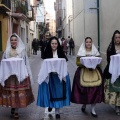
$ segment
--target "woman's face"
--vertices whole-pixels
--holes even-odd
[[[85,45],[86,49],[91,49],[92,47],[92,40],[91,39],[87,39],[85,42]]]
[[[58,44],[57,40],[53,39],[51,43],[51,47],[53,51],[57,50]]]
[[[18,37],[11,37],[10,42],[12,47],[15,48],[16,48],[18,43],[17,38]]]
[[[116,45],[120,44],[120,34],[116,33],[118,34],[115,34],[114,41]]]

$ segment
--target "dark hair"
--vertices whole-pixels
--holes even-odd
[[[116,34],[120,34],[120,31],[116,30],[115,31],[113,34],[112,39],[107,49],[107,60],[109,64],[110,60],[110,56],[116,54],[114,40],[114,38]]]
[[[14,34],[12,34],[10,38],[11,40],[12,37],[16,37],[16,38],[18,37]]]
[[[107,49],[107,61],[108,63],[105,69],[104,70],[104,75],[103,73],[104,77],[105,78],[110,79],[111,78],[111,74],[109,72],[110,56],[113,55],[117,54],[116,53],[115,47],[114,38],[116,34],[120,34],[120,31],[116,30],[115,31],[113,34],[112,39]]]
[[[56,36],[52,36],[49,40],[50,44],[52,41],[53,40],[55,40],[53,39],[57,40],[58,44],[60,44],[57,37]]]
[[[62,40],[66,38],[62,37]]]
[[[92,42],[92,38],[91,37],[87,37],[86,36],[85,41],[88,39],[91,39]]]
[[[114,42],[114,38],[116,34],[120,34],[120,31],[116,30],[113,34],[112,39]]]
[[[56,40],[58,44],[57,50],[58,58],[66,58],[64,59],[68,60],[63,51],[61,47],[57,37],[56,36],[52,36],[54,37],[51,37],[48,43],[43,56],[43,59],[52,58],[53,58],[53,54],[52,50],[51,45],[52,40]]]

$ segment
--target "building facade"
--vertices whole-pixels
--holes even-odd
[[[100,51],[101,55],[103,58],[103,69],[106,63],[106,51],[108,46],[110,42],[114,31],[116,30],[120,30],[120,20],[119,22],[120,15],[119,17],[118,12],[120,9],[120,4],[119,0],[76,0],[72,0],[72,2],[71,2],[67,0],[56,0],[55,6],[56,14],[56,31],[60,37],[64,36],[65,37],[70,36],[74,39],[75,43],[75,52],[76,54],[82,42],[84,41],[85,37],[89,36],[92,38],[95,45],[98,49]],[[115,6],[114,8],[113,10],[113,6]],[[70,11],[71,9],[72,11],[72,12]]]
[[[93,40],[93,41],[100,52],[103,58],[102,66],[103,70],[106,63],[106,51],[108,46],[110,42],[114,31],[116,30],[120,30],[120,23],[119,19],[118,12],[120,9],[120,4],[119,0],[81,0],[73,0],[73,18],[71,22],[73,22],[73,37],[75,41],[76,47],[76,54],[77,52],[79,47],[85,37],[90,36]],[[115,6],[114,8],[113,10],[113,6]]]
[[[54,5],[56,16],[56,31],[57,35],[59,38],[62,37],[62,0],[56,0],[56,3],[55,1]]]
[[[15,33],[19,35],[24,43],[26,47],[26,49],[29,55],[30,53],[30,35],[29,28],[30,30],[29,22],[32,20],[30,16],[29,17],[29,12],[31,9],[30,4],[30,0],[1,0],[0,7],[0,13],[1,13],[0,17],[1,29],[0,34],[1,32],[1,38],[2,38],[0,42],[2,43],[0,47],[0,51],[4,51],[5,50],[7,41],[9,36],[13,33]]]
[[[58,35],[58,37],[63,37],[67,38],[68,36],[72,36],[72,30],[71,32],[72,28],[71,29],[72,25],[69,25],[72,23],[70,23],[72,16],[72,11],[73,13],[72,8],[72,0],[67,1],[69,0],[56,0],[55,4],[56,18],[56,31]]]
[[[9,22],[10,18],[9,15],[6,13],[11,11],[11,5],[9,0],[3,0],[5,1],[1,0],[0,1],[0,51],[6,50],[5,49],[7,40],[10,32],[9,33],[10,27],[9,29],[10,24],[10,20]]]
[[[72,36],[72,30],[71,32],[70,22],[72,15],[72,0],[62,0],[62,37],[63,35],[66,39],[68,36]]]

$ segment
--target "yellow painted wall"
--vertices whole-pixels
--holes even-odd
[[[6,16],[2,16],[4,15],[0,14],[0,20],[2,24],[2,50],[3,52],[6,48],[6,44],[8,39],[8,22],[9,18]]]

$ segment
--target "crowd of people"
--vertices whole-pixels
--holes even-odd
[[[63,38],[65,37],[59,38],[60,47],[61,46],[63,50],[66,55],[69,53],[69,55],[74,55],[74,48],[75,46],[73,38],[69,38],[71,37],[69,35],[67,39]],[[48,40],[50,39],[46,38],[39,40],[35,38],[34,38],[32,42],[32,49],[33,53],[32,51],[33,55],[37,55],[37,51],[40,50],[41,50],[41,58],[43,58],[43,55],[48,42],[50,41]]]
[[[95,108],[96,104],[103,102],[107,104],[111,104],[115,106],[116,115],[120,115],[120,77],[116,78],[114,83],[111,82],[111,73],[109,72],[109,68],[111,60],[110,57],[113,55],[120,54],[120,33],[117,29],[113,35],[112,40],[107,50],[107,61],[108,63],[104,71],[102,71],[98,63],[95,68],[90,68],[85,65],[81,63],[81,58],[91,59],[92,58],[101,58],[100,54],[95,46],[91,37],[86,37],[79,49],[77,55],[76,59],[76,63],[78,67],[75,73],[73,81],[72,89],[71,91],[70,79],[68,71],[57,69],[59,67],[60,69],[62,65],[64,68],[68,60],[67,55],[68,49],[69,47],[69,55],[73,54],[73,50],[75,46],[73,39],[69,35],[67,39],[63,38],[59,40],[56,36],[52,37],[48,40],[43,40],[39,41],[39,45],[36,45],[36,38],[32,44],[34,50],[34,54],[37,54],[36,51],[40,45],[41,51],[41,56],[47,63],[44,68],[46,71],[41,71],[43,72],[42,77],[43,81],[39,84],[37,100],[37,106],[44,107],[48,107],[48,111],[51,112],[54,107],[55,109],[56,119],[60,119],[60,108],[66,106],[70,106],[70,102],[78,104],[82,104],[81,111],[85,112],[88,104],[91,104],[91,115],[94,117],[98,117]],[[1,85],[0,86],[0,105],[7,107],[11,107],[11,117],[15,118],[19,118],[18,109],[26,107],[34,101],[34,96],[32,92],[32,87],[33,83],[31,69],[29,64],[28,59],[23,42],[17,34],[12,34],[9,38],[7,43],[6,50],[3,55],[2,60],[12,58],[22,58],[24,61],[28,72],[28,76],[22,82],[18,82],[18,79],[16,75],[10,75],[4,82],[4,86],[2,83],[3,80],[0,78]],[[57,67],[51,72],[49,74],[47,78],[43,78],[47,71],[47,69],[51,69],[52,62],[54,62],[54,60],[58,61]],[[60,77],[61,73],[63,75],[62,80]],[[49,64],[50,61],[50,66]]]

